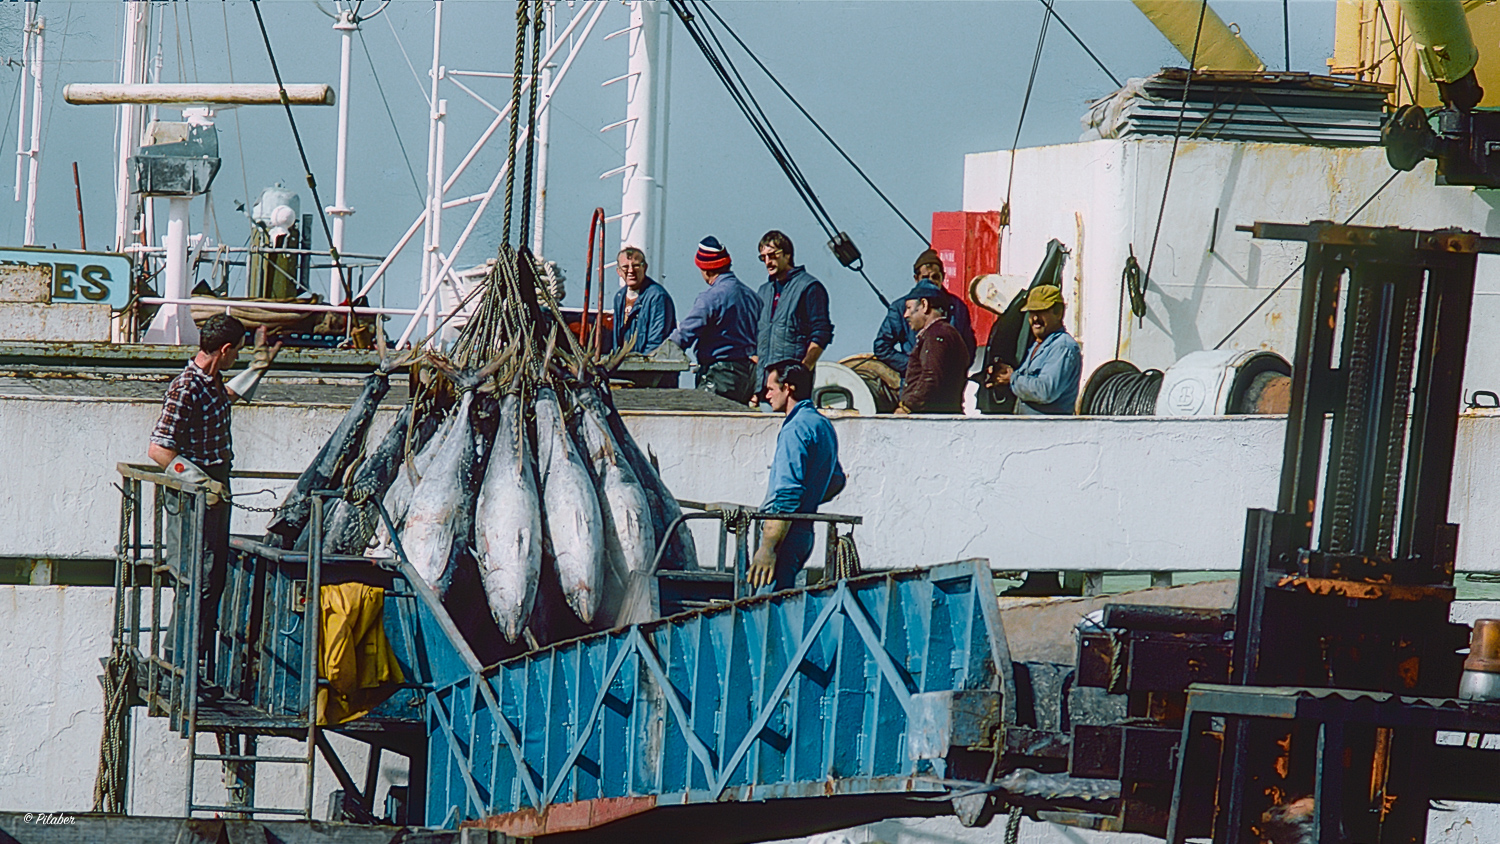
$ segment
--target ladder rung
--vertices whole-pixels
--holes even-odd
[[[206,805],[194,804],[190,806],[190,811],[214,811],[230,813],[254,815],[259,814],[272,814],[305,817],[304,811],[299,809],[267,808],[240,806]]]
[[[289,763],[306,764],[310,761],[310,757],[237,755],[233,754],[194,754],[194,761],[231,761],[242,762],[246,761],[276,763]]]

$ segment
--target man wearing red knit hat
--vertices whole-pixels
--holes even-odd
[[[737,278],[732,271],[730,255],[715,237],[709,235],[699,243],[695,257],[695,263],[708,287],[697,296],[691,310],[665,341],[684,349],[696,346],[697,363],[696,386],[743,404],[749,400],[756,387],[754,383],[755,366],[751,358],[755,351],[761,302],[757,294]]]

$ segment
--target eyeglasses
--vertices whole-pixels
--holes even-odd
[[[764,262],[772,262],[778,259],[784,255],[783,251],[778,249],[772,251],[761,253],[759,257]]]

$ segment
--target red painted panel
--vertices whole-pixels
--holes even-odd
[[[976,341],[982,344],[986,341],[995,318],[993,313],[971,302],[968,293],[969,282],[976,277],[998,271],[1000,215],[998,211],[960,212],[934,212],[932,216],[931,244],[944,263],[945,288],[968,305]]]
[[[500,831],[512,837],[525,838],[588,829],[599,826],[655,808],[657,799],[653,796],[605,798],[550,805],[540,812],[529,808],[506,814],[490,816],[477,821],[464,822],[461,826],[486,828]]]

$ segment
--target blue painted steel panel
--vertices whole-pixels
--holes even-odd
[[[890,572],[742,601],[553,645],[460,679],[428,695],[429,772],[427,818],[441,824],[600,798],[653,797],[658,805],[886,792],[945,793],[951,773],[942,753],[915,754],[908,746],[910,715],[944,700],[933,692],[972,691],[997,702],[984,724],[951,725],[952,719],[975,718],[972,706],[935,721],[954,734],[997,736],[1002,722],[1014,723],[1014,687],[989,569],[981,563],[955,563],[932,568]],[[924,747],[946,739],[923,734]]]

